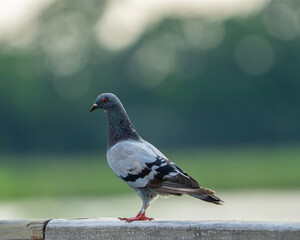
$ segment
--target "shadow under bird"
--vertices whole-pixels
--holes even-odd
[[[216,204],[222,204],[222,200],[216,196],[214,191],[200,186],[199,183],[190,176],[174,163],[172,162],[155,147],[140,137],[131,122],[120,100],[113,93],[104,93],[98,96],[90,111],[91,112],[97,109],[104,109],[107,115],[109,123],[109,134],[107,152],[107,157],[108,163],[114,173],[131,187],[140,197],[143,203],[142,207],[137,216],[130,218],[119,218],[128,222],[140,220],[154,220],[145,216],[145,211],[149,206],[150,202],[160,196],[175,195],[179,196],[186,194],[199,199]]]

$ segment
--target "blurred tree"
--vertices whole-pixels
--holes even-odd
[[[94,31],[105,6],[105,1],[86,2],[65,0],[56,2],[41,15],[35,39],[25,48],[15,48],[4,44],[0,45],[0,99],[2,103],[0,122],[0,150],[17,152],[24,151],[72,151],[103,150],[106,140],[106,119],[98,113],[89,115],[88,110],[99,93],[106,92],[114,92],[121,98],[139,132],[147,139],[163,147],[181,147],[216,144],[230,144],[292,142],[300,140],[300,113],[299,109],[300,97],[300,69],[297,65],[300,60],[299,28],[299,3],[295,1],[278,2],[274,1],[260,13],[246,17],[238,17],[223,21],[214,21],[203,18],[167,18],[158,24],[148,29],[137,42],[125,49],[117,51],[109,51],[99,44]]]

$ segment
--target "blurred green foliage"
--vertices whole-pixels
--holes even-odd
[[[0,130],[0,152],[52,152],[104,151],[106,143],[107,126],[104,114],[99,111],[91,114],[88,110],[99,93],[106,92],[114,92],[120,97],[138,131],[143,137],[157,146],[172,148],[210,145],[284,143],[300,141],[300,94],[299,67],[300,57],[299,30],[294,27],[290,12],[300,8],[297,1],[274,1],[261,12],[245,17],[235,17],[222,22],[211,22],[203,18],[189,18],[179,19],[170,17],[150,28],[132,45],[120,51],[110,51],[98,44],[93,34],[95,25],[102,12],[105,1],[95,1],[82,3],[78,1],[58,1],[41,15],[35,40],[24,47],[14,47],[0,42],[0,77],[1,81],[0,96],[1,105]]]
[[[96,154],[98,155],[46,156],[39,155],[33,156],[1,156],[0,182],[5,184],[1,185],[0,198],[40,197],[87,196],[97,196],[129,193],[133,192],[126,184],[115,176],[104,159],[106,154]],[[300,153],[299,146],[277,148],[273,147],[263,148],[257,147],[238,149],[234,148],[228,149],[178,151],[170,154],[166,153],[169,158],[185,170],[203,186],[211,188],[218,191],[231,190],[267,189],[280,189],[284,190],[300,187],[300,176],[298,170],[300,166],[299,155]]]

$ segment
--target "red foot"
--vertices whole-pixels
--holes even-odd
[[[140,221],[150,221],[154,220],[153,218],[149,218],[145,216],[145,211],[142,215],[140,211],[136,217],[126,218],[120,218],[118,219],[123,220],[127,222]]]

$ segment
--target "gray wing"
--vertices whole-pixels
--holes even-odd
[[[200,185],[192,178],[175,164],[167,159],[161,152],[152,145],[144,140],[138,141],[129,140],[120,142],[108,150],[107,156],[108,162],[114,173],[132,187],[145,187],[152,188],[169,193],[174,193],[178,194],[185,193],[194,193],[195,189],[199,189]]]
[[[194,189],[198,189],[201,187],[196,180],[195,180],[180,168],[174,163],[170,161],[154,146],[148,142],[144,140],[142,140],[145,145],[149,148],[156,154],[158,158],[156,164],[157,166],[161,166],[156,169],[156,173],[153,179],[149,181],[147,186],[151,188],[159,188],[160,190],[169,191],[176,193],[180,192],[185,193],[194,192]]]

